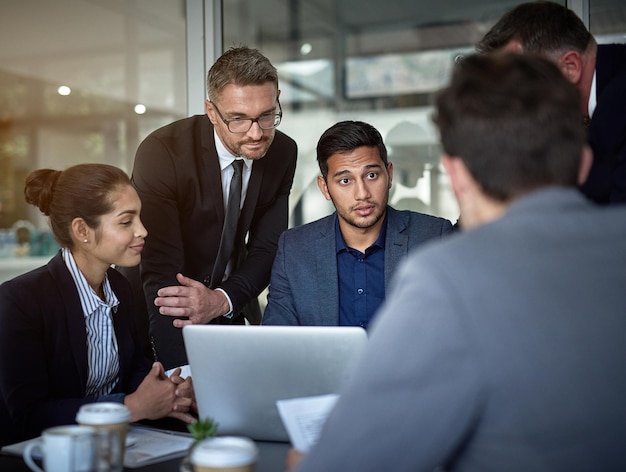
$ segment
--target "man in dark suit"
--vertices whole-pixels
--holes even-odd
[[[288,225],[288,199],[296,167],[297,146],[293,140],[275,129],[282,119],[276,68],[258,51],[243,46],[226,51],[208,71],[206,115],[198,115],[177,121],[153,132],[139,145],[131,177],[143,204],[141,217],[150,235],[146,242],[140,269],[150,321],[150,332],[157,358],[167,369],[187,363],[181,330],[186,324],[215,323],[244,324],[244,314],[250,323],[259,325],[261,316],[255,297],[267,286],[279,236]],[[240,213],[235,236],[222,237],[231,181],[237,160],[243,160]]]
[[[599,45],[576,14],[561,4],[545,1],[520,4],[504,15],[476,45],[477,52],[510,51],[536,53],[544,56],[556,63],[567,78],[578,87],[581,97],[581,112],[584,122],[588,127],[588,141],[593,151],[593,164],[588,177],[581,187],[584,194],[599,204],[626,203],[626,44]]]
[[[343,325],[367,327],[384,298],[386,289],[396,267],[411,249],[430,239],[437,238],[452,231],[452,225],[448,220],[411,211],[397,211],[388,205],[389,191],[392,185],[393,167],[387,158],[387,151],[380,133],[371,125],[358,121],[344,121],[334,125],[324,132],[317,144],[317,158],[321,173],[316,182],[326,199],[332,201],[336,211],[331,215],[311,223],[289,230],[281,235],[276,258],[273,266],[267,304],[262,324],[275,325]]]
[[[553,63],[534,55],[494,54],[467,57],[454,72],[450,85],[437,97],[435,118],[445,155],[441,157],[462,213],[463,231],[436,244],[415,250],[396,272],[388,298],[370,330],[368,345],[342,389],[317,442],[297,471],[461,471],[465,472],[626,471],[626,456],[623,449],[626,432],[626,378],[624,374],[626,317],[626,206],[597,207],[575,188],[588,172],[591,156],[578,115],[578,92]]]

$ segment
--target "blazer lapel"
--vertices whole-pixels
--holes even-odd
[[[388,206],[387,209],[387,216],[388,220],[385,247],[385,274],[384,281],[386,290],[398,264],[408,253],[408,234],[403,233],[407,227],[407,219],[399,212]]]
[[[315,242],[316,263],[317,279],[319,283],[317,292],[311,295],[317,298],[318,313],[323,325],[338,325],[339,319],[339,314],[338,310],[339,302],[338,271],[337,266],[335,229],[336,213],[334,217],[326,219],[327,223],[320,231],[319,237]]]
[[[80,383],[84,389],[87,384],[88,372],[88,356],[86,342],[86,325],[81,303],[74,281],[62,258],[60,251],[56,257],[52,259],[48,265],[51,274],[57,283],[60,295],[63,301],[65,320],[68,329],[68,333],[70,348],[73,355],[77,371],[80,379]]]
[[[202,147],[202,158],[200,164],[202,166],[199,170],[199,178],[206,180],[206,185],[202,185],[201,188],[209,189],[211,196],[211,201],[214,202],[215,211],[219,219],[216,223],[222,228],[225,216],[225,204],[223,194],[221,178],[221,170],[215,142],[214,129],[207,116],[201,123],[201,131],[200,131]]]

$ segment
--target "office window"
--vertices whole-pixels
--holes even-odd
[[[0,280],[48,258],[57,249],[37,208],[25,204],[23,197],[23,179],[33,169],[47,167],[61,169],[80,162],[101,162],[116,165],[130,173],[137,144],[146,134],[162,124],[186,115],[185,0],[21,0],[14,2],[3,2],[0,11],[0,269]]]
[[[589,28],[591,32],[597,39],[599,43],[626,43],[626,3],[622,0],[591,0],[589,8],[590,15],[589,22]]]
[[[397,208],[416,210],[445,217],[455,222],[459,215],[447,178],[439,164],[440,150],[435,129],[430,120],[434,92],[446,83],[456,56],[473,51],[473,45],[500,16],[519,2],[513,1],[486,2],[476,1],[439,2],[404,0],[388,2],[352,0],[223,0],[224,48],[241,44],[257,47],[270,58],[279,70],[284,119],[279,128],[298,141],[300,154],[291,200],[292,213],[290,224],[295,225],[314,220],[334,210],[318,191],[315,181],[319,173],[315,157],[315,145],[322,132],[335,122],[347,119],[366,121],[377,127],[385,139],[394,168],[394,181],[389,202]]]
[[[291,225],[310,221],[332,212],[332,205],[323,199],[314,182],[318,173],[314,147],[321,133],[335,122],[346,119],[369,121],[381,131],[389,149],[389,158],[394,164],[394,182],[390,201],[395,207],[417,210],[456,220],[459,215],[447,179],[438,163],[440,150],[430,116],[433,93],[446,82],[455,56],[473,51],[473,45],[501,15],[521,2],[504,0],[487,2],[480,0],[437,2],[422,0],[397,0],[386,2],[370,0],[222,0],[224,47],[245,44],[259,48],[277,65],[280,74],[284,119],[280,129],[295,138],[300,148],[299,162],[293,189]],[[590,29],[600,42],[626,42],[626,6],[622,0],[590,0],[589,5]],[[581,8],[581,3],[570,4],[570,8]]]
[[[0,12],[0,269],[10,274],[18,261],[17,273],[46,259],[57,249],[38,210],[24,203],[22,194],[24,177],[33,169],[43,167],[63,168],[79,162],[108,162],[130,172],[136,147],[147,133],[173,120],[187,116],[187,85],[185,0],[24,0],[3,3]],[[433,93],[446,81],[455,56],[471,51],[476,40],[505,12],[520,2],[467,0],[448,2],[397,0],[382,3],[371,0],[223,0],[223,47],[244,44],[260,48],[279,68],[285,117],[280,129],[298,140],[300,157],[291,200],[291,225],[307,222],[332,212],[332,206],[322,198],[314,182],[318,173],[314,149],[321,132],[340,119],[360,119],[374,124],[385,137],[395,169],[391,201],[394,206],[432,213],[455,221],[459,214],[446,177],[438,163],[440,149],[430,116]],[[590,0],[590,28],[600,42],[626,42],[626,7],[621,0]]]

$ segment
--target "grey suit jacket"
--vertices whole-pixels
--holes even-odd
[[[298,471],[431,471],[442,465],[446,471],[519,472],[625,471],[624,443],[626,431],[626,207],[595,207],[575,190],[551,188],[531,194],[514,203],[503,217],[492,223],[451,236],[439,244],[413,253],[396,273],[385,306],[374,321],[367,346],[325,424],[320,439]]]
[[[277,254],[273,265],[267,305],[263,317],[263,325],[339,325],[339,302],[335,231],[336,213],[311,223],[285,231],[279,239]],[[452,225],[448,220],[441,218],[410,211],[399,211],[387,206],[387,229],[385,245],[385,287],[387,287],[398,264],[408,253],[411,249],[429,240],[452,232]]]

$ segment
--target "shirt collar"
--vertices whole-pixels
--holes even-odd
[[[339,222],[339,215],[335,212],[335,227],[336,253],[346,250],[351,249],[346,244],[340,229]],[[388,212],[386,212],[382,226],[380,232],[376,241],[370,246],[366,250],[366,254],[371,248],[378,247],[384,250],[385,246],[387,224],[387,218]]]
[[[84,314],[87,316],[92,313],[101,305],[105,305],[111,308],[115,312],[120,302],[113,291],[106,273],[103,282],[103,291],[106,302],[100,299],[88,283],[86,279],[78,267],[74,258],[70,250],[64,247],[62,250],[62,257],[76,285]]]
[[[230,165],[231,165],[234,160],[238,159],[242,159],[247,169],[251,169],[253,161],[244,157],[235,156],[224,146],[215,130],[214,131],[214,138],[216,149],[218,155],[220,166],[221,172]]]
[[[597,83],[596,79],[597,73],[594,69],[594,71],[591,88],[589,96],[588,107],[588,115],[591,119],[597,105],[597,99],[596,95],[597,91]]]

